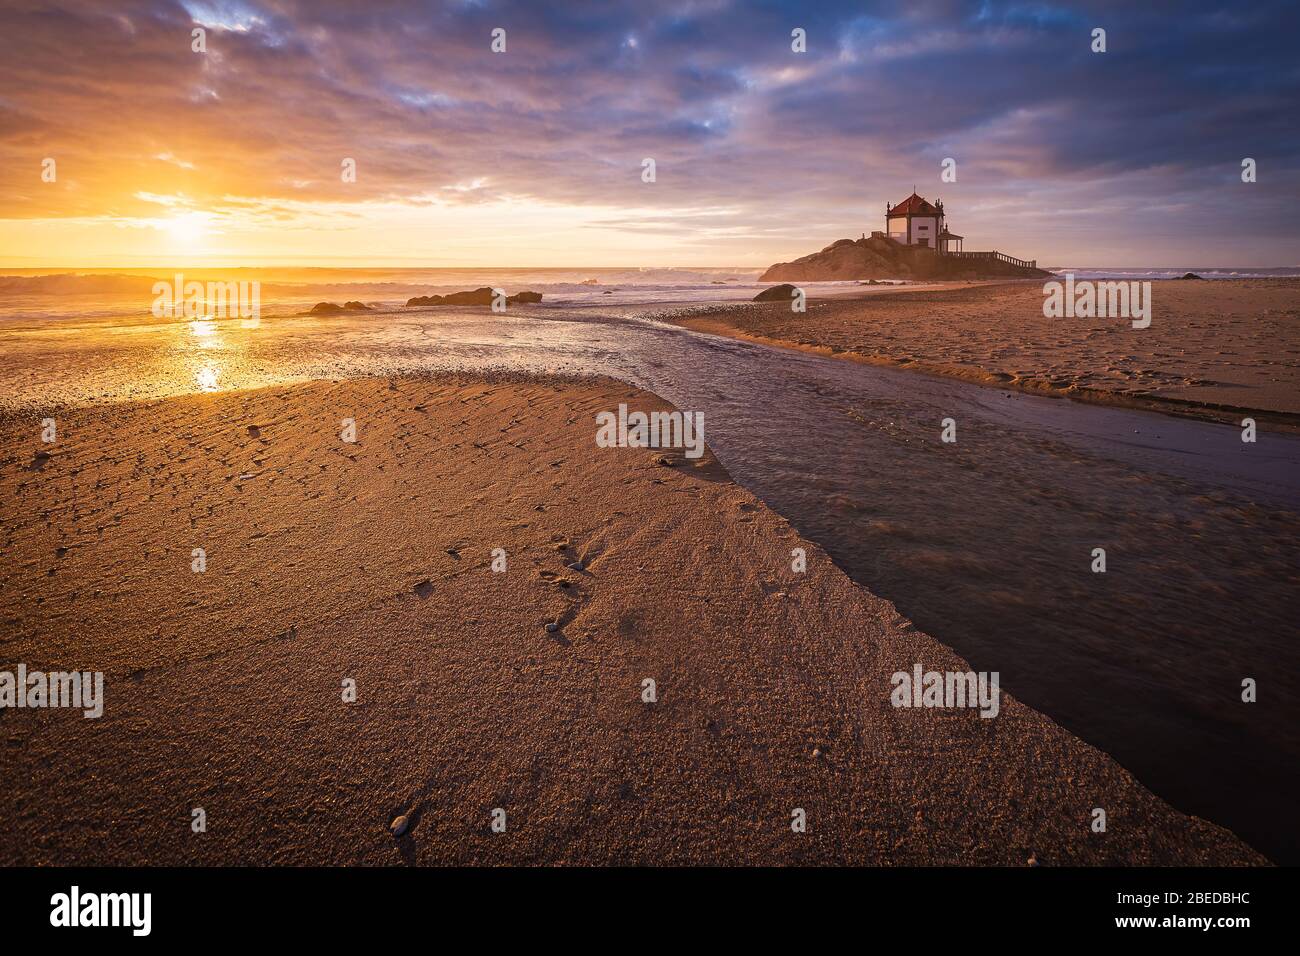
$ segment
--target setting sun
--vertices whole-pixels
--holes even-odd
[[[209,234],[208,216],[197,211],[173,216],[162,221],[162,228],[174,245],[180,250],[188,252],[200,252],[203,241]]]

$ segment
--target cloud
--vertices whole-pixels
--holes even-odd
[[[334,2],[330,0],[123,0],[110,9],[81,3],[5,4],[0,17],[0,219],[156,216],[160,197],[176,197],[217,217],[392,204],[528,202],[625,209],[728,209],[727,236],[761,238],[761,255],[802,234],[800,253],[838,236],[880,228],[884,205],[912,191],[942,195],[957,227],[1039,258],[1087,249],[1095,214],[1060,215],[1062,209],[1110,211],[1109,230],[1141,251],[1144,234],[1188,246],[1195,228],[1207,253],[1233,238],[1300,259],[1300,238],[1290,215],[1300,191],[1300,76],[1290,47],[1300,22],[1294,3],[1268,2],[1226,9],[1214,4],[783,3],[718,0],[603,4]],[[635,213],[623,227],[670,236],[673,223]],[[1236,173],[1246,155],[1260,161],[1260,182],[1245,188]],[[949,155],[958,161],[958,183],[939,184],[939,163]],[[1089,51],[1092,27],[1107,29],[1108,53]],[[488,46],[495,27],[507,30],[507,53],[494,55]],[[698,220],[680,217],[678,238],[697,242]],[[57,158],[58,182],[40,183],[40,162]],[[356,159],[358,181],[344,184],[339,175],[343,158]],[[808,53],[790,51],[792,28],[807,30]],[[207,29],[207,53],[191,51],[191,29]],[[639,178],[644,157],[657,160],[657,183]]]

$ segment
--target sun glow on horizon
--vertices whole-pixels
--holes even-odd
[[[201,252],[205,241],[211,231],[209,214],[195,211],[173,216],[160,222],[160,226],[167,234],[173,244],[183,250],[191,252]]]
[[[22,249],[23,255],[0,255],[0,261],[21,268],[129,268],[133,266],[222,267],[322,263],[360,267],[403,263],[439,267],[610,267],[727,265],[763,267],[776,255],[772,244],[791,243],[787,228],[772,234],[739,224],[744,211],[732,206],[565,204],[529,197],[501,197],[476,203],[426,195],[403,200],[334,202],[291,202],[229,196],[212,208],[199,208],[183,196],[150,194],[135,198],[169,208],[166,216],[116,216],[0,221],[0,251]],[[709,251],[720,244],[737,250],[724,256]]]

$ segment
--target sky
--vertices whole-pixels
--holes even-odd
[[[291,0],[139,0],[30,3],[0,0],[0,267],[161,265],[766,266],[884,227],[884,208],[913,192],[944,202],[950,226],[971,250],[994,249],[1051,266],[1300,266],[1300,55],[1300,3],[1254,3],[793,3],[716,0],[544,3]],[[1256,182],[1241,181],[1245,158],[1256,160]],[[1106,52],[1092,52],[1095,28],[1105,29]],[[944,159],[955,160],[956,181],[941,181]],[[806,53],[791,49],[796,28],[806,34]],[[505,52],[491,49],[497,29],[505,31]],[[355,182],[343,181],[346,159],[355,160]],[[643,181],[645,159],[654,159],[654,182]],[[194,29],[203,28],[205,52],[195,52]]]

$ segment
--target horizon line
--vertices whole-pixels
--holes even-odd
[[[86,271],[91,269],[118,272],[134,269],[205,270],[226,270],[231,271],[281,268],[350,270],[401,269],[429,269],[469,271],[510,270],[526,271],[593,271],[666,270],[765,271],[771,266],[691,264],[687,265],[510,265],[505,264],[453,266],[425,264],[419,265],[400,264],[408,260],[360,264],[330,265],[306,261],[279,262],[259,265],[143,263],[119,266],[92,264],[44,263],[33,265],[19,265],[6,262],[9,257],[0,257],[0,269]],[[1155,270],[1184,269],[1254,271],[1283,270],[1300,270],[1300,264],[1288,265],[1249,266],[1221,264],[1217,265],[1180,263],[1176,265],[1143,264],[1109,265],[1082,264],[1042,266],[1044,270],[1083,269],[1094,271],[1106,269],[1123,270]],[[846,280],[820,280],[821,281],[856,281]]]

